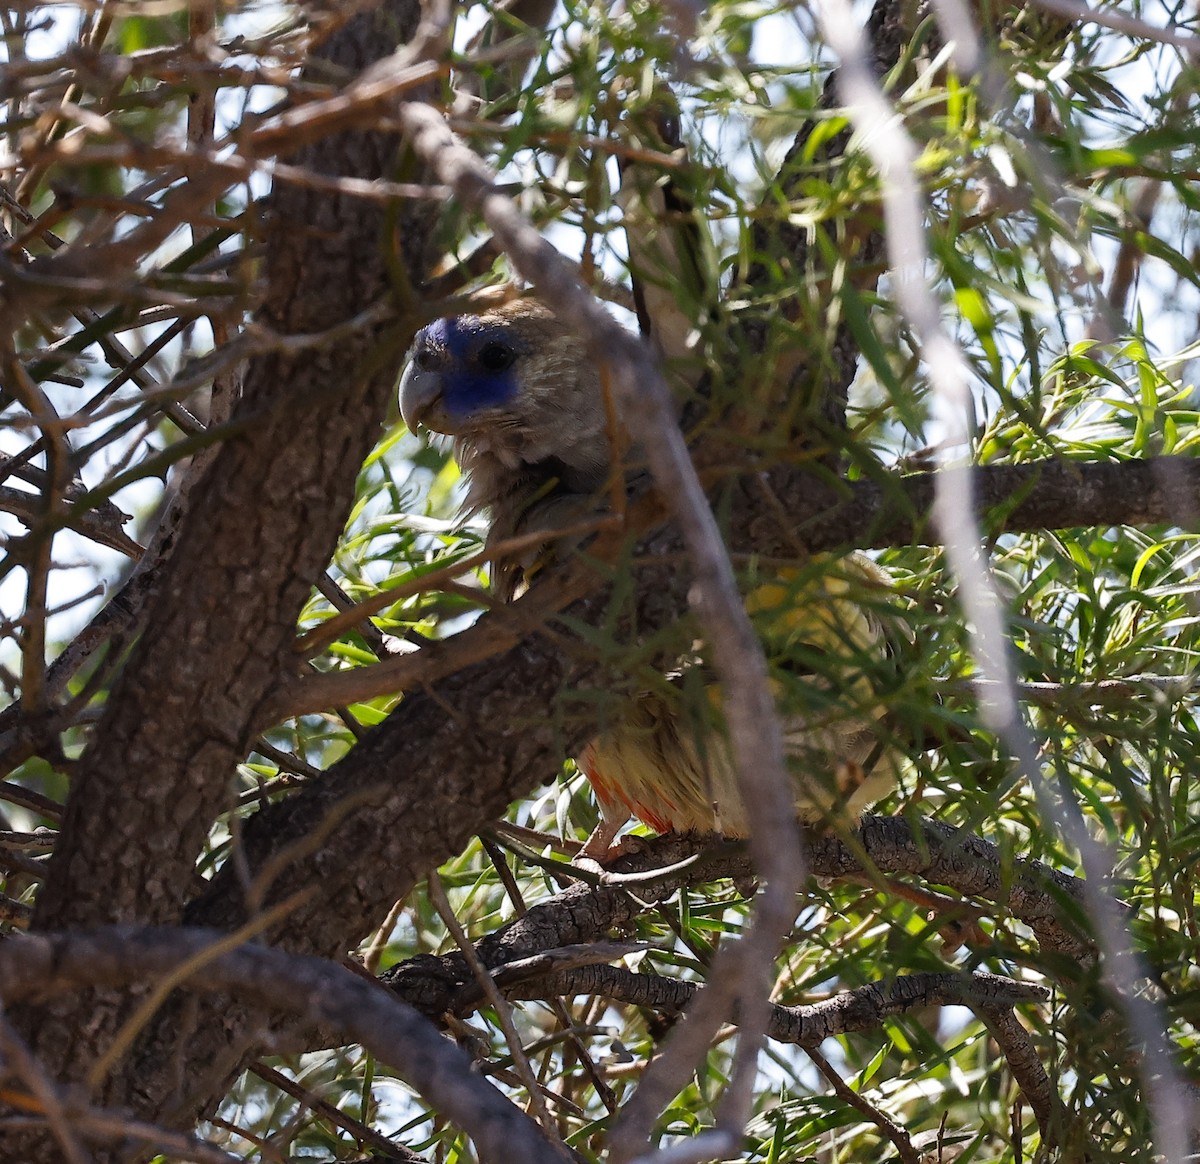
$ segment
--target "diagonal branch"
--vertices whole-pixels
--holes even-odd
[[[428,1021],[371,982],[333,964],[249,945],[204,961],[204,973],[188,981],[185,989],[208,994],[221,993],[252,1001],[261,1012],[290,1015],[308,1024],[336,1030],[345,1041],[357,1043],[402,1074],[440,1112],[459,1123],[474,1138],[483,1159],[497,1162],[516,1159],[536,1164],[562,1164],[562,1158],[526,1116],[496,1089],[476,1075],[465,1052],[443,1038]],[[113,926],[64,934],[40,935],[0,947],[0,993],[9,1001],[44,999],[99,986],[118,987],[153,981],[170,974],[182,963],[201,958],[207,947],[228,937],[220,933]]]

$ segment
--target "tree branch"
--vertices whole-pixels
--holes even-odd
[[[975,1012],[985,1022],[1000,1048],[1023,1095],[1033,1111],[1044,1141],[1050,1144],[1055,1142],[1062,1112],[1060,1101],[1053,1082],[1044,1067],[1032,1040],[1010,1006],[997,999],[983,1004]]]
[[[1042,1002],[1051,996],[1046,988],[986,973],[929,972],[906,975],[842,992],[817,1003],[793,1006],[773,1005],[767,1031],[773,1041],[812,1048],[831,1037],[878,1030],[888,1018],[928,1006],[966,1005],[980,1014],[987,1008],[1008,1008],[1023,1002]],[[649,1008],[669,1016],[681,1016],[700,988],[695,982],[639,973],[606,965],[591,965],[532,979],[504,992],[511,998],[530,1000],[559,996],[596,995],[618,1002]]]
[[[357,1043],[395,1069],[439,1111],[459,1124],[475,1141],[482,1159],[499,1162],[517,1159],[544,1164],[562,1164],[562,1158],[528,1118],[495,1089],[472,1071],[470,1058],[419,1015],[373,983],[328,962],[249,945],[205,961],[205,949],[229,936],[222,933],[115,926],[58,934],[43,934],[0,946],[0,992],[7,1001],[35,1002],[96,987],[124,987],[169,975],[183,963],[196,959],[204,969],[184,986],[187,991],[227,995],[252,1002],[259,1013],[292,1015],[307,1024],[337,1030],[347,1043]]]
[[[934,474],[831,483],[817,483],[809,471],[785,468],[767,474],[775,505],[763,506],[761,478],[735,482],[729,523],[731,547],[735,552],[794,557],[796,553],[908,544],[935,537],[930,518],[933,503]],[[974,469],[978,509],[989,517],[993,535],[1087,526],[1163,524],[1200,494],[1200,459],[1164,457],[1141,461],[1086,463],[1049,460],[1017,465],[990,465]],[[295,680],[271,699],[271,719],[304,714],[421,687],[441,679],[468,664],[495,658],[513,645],[522,625],[529,627],[558,610],[581,589],[573,585],[556,592],[540,586],[516,605],[525,617],[499,611],[443,643],[366,667],[313,674]],[[783,526],[779,513],[795,519],[794,525]]]
[[[1031,928],[1043,949],[1077,961],[1095,954],[1089,938],[1080,930],[1083,882],[1035,861],[1011,860],[989,841],[928,819],[915,830],[905,817],[865,816],[849,842],[808,829],[807,839],[813,876],[859,880],[879,875],[907,874],[998,905]],[[667,836],[645,841],[637,854],[626,856],[613,866],[613,876],[596,885],[580,881],[553,897],[530,907],[524,915],[479,941],[475,951],[481,963],[502,978],[506,968],[555,951],[605,939],[613,928],[623,926],[683,888],[723,878],[744,879],[754,873],[744,846],[714,843],[711,838]],[[440,956],[421,955],[395,965],[382,979],[410,1004],[433,1019],[449,1011],[463,1017],[477,1005],[478,995],[465,989],[473,978],[462,956],[456,952]],[[622,883],[621,875],[649,873],[670,866],[663,874]],[[605,949],[605,961],[615,955]]]
[[[166,923],[177,921],[213,821],[229,800],[229,776],[252,742],[260,706],[280,671],[291,665],[296,619],[331,554],[351,505],[357,471],[375,438],[389,402],[397,357],[408,342],[415,318],[388,332],[380,325],[343,338],[339,345],[302,353],[274,352],[250,360],[238,416],[244,423],[216,454],[211,471],[197,485],[142,636],[113,692],[74,781],[47,882],[37,904],[34,926],[44,929],[128,919]],[[381,208],[348,197],[285,186],[274,195],[267,251],[266,325],[278,334],[308,333],[358,313],[390,292],[389,257],[397,243],[415,275],[421,270],[432,208],[426,203],[403,205],[387,224]],[[92,997],[19,1015],[24,1032],[55,1075],[68,1080],[83,1072],[115,1021],[116,999],[107,1010]],[[322,48],[325,67],[352,76],[415,28],[420,14],[415,0],[391,0],[347,22]],[[322,173],[382,177],[395,159],[397,140],[392,134],[355,132],[304,149],[297,160]],[[167,1071],[153,1085],[123,1077],[108,1080],[105,1102],[134,1104],[157,1115],[154,1087],[174,1088]]]

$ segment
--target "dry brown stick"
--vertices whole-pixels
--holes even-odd
[[[349,1133],[364,1147],[369,1147],[382,1158],[401,1164],[428,1164],[425,1158],[402,1145],[394,1142],[361,1121],[351,1117],[298,1082],[259,1060],[250,1064],[248,1069],[265,1081],[311,1108],[317,1115]]]
[[[126,143],[107,144],[46,150],[37,160],[51,162],[57,167],[125,166],[155,170],[194,169],[223,174],[228,185],[262,175],[281,185],[297,186],[313,191],[344,195],[382,205],[392,204],[397,200],[427,199],[444,200],[449,192],[441,185],[410,182],[375,181],[345,176],[332,176],[304,166],[285,163],[265,155],[261,157],[219,152],[217,147],[199,147],[184,145],[147,145]],[[228,226],[228,222],[197,211],[188,223]],[[360,114],[363,124],[386,129],[365,110]],[[39,232],[50,241],[56,237],[42,224],[38,222]],[[121,284],[114,280],[111,286],[115,291]]]
[[[10,474],[40,490],[43,489],[47,476],[44,470],[28,464],[20,464],[23,454],[10,457],[0,457],[0,480],[6,480]],[[99,527],[112,531],[119,530],[130,520],[130,516],[119,509],[110,499],[88,507],[88,520],[96,523]],[[85,492],[80,483],[72,482],[68,492],[68,499],[74,501]]]
[[[405,599],[437,589],[447,581],[458,577],[502,556],[516,554],[526,549],[544,544],[547,538],[546,531],[501,540],[483,550],[440,568],[424,573],[408,582],[401,583],[345,608],[298,638],[296,651],[308,657],[317,653],[349,631],[358,627],[372,615]],[[556,537],[582,536],[596,531],[607,523],[607,519],[594,519],[553,532]]]
[[[57,820],[61,818],[63,807],[60,803],[35,791],[4,780],[0,785],[0,800],[26,808],[52,820]]]
[[[102,3],[85,14],[79,37],[82,45],[93,52],[99,49],[108,33],[114,16],[114,10],[109,6]],[[64,92],[59,104],[59,112],[45,119],[39,118],[35,131],[35,140],[48,141],[59,131],[61,110],[74,102],[80,91],[79,83],[73,80]],[[34,167],[26,170],[16,188],[15,201],[22,202],[31,198],[45,175],[45,170]]]
[[[210,1121],[213,1126],[229,1132],[252,1145],[259,1151],[266,1164],[290,1164],[278,1147],[273,1136],[270,1138],[215,1115]],[[366,1164],[374,1164],[373,1160],[369,1159]]]
[[[19,401],[45,441],[47,469],[34,528],[21,546],[20,557],[26,573],[26,601],[20,624],[19,640],[22,654],[21,706],[28,714],[38,714],[45,706],[47,592],[52,564],[53,533],[49,529],[67,506],[66,494],[71,478],[71,452],[61,420],[47,396],[27,372],[17,357],[13,343],[18,318],[0,309],[0,359],[4,364],[6,389]],[[7,559],[10,564],[16,560],[17,547],[10,542]]]
[[[0,270],[10,291],[0,298],[24,315],[65,302],[77,307],[80,297],[99,292],[110,298],[112,289],[119,286],[120,272],[127,270],[163,243],[175,229],[202,213],[228,184],[225,174],[218,170],[205,172],[197,168],[183,185],[169,192],[154,217],[129,231],[117,241],[93,245],[70,245],[52,255],[43,255],[24,265],[17,265],[0,256]],[[155,301],[184,301],[157,291]],[[137,299],[136,289],[128,288],[127,298]],[[96,270],[107,273],[102,281],[95,278]]]
[[[427,883],[430,900],[465,959],[480,989],[494,1008],[512,1058],[516,1074],[526,1091],[535,1116],[547,1137],[556,1137],[556,1126],[546,1106],[541,1087],[526,1054],[519,1034],[513,1021],[512,1008],[492,979],[488,970],[480,961],[452,909],[437,871],[431,871]]]
[[[116,550],[136,560],[142,554],[142,547],[114,524],[114,507],[81,508],[68,500],[64,504],[61,520],[63,524],[100,545]],[[26,491],[0,486],[0,509],[13,515],[25,525],[32,528],[43,519],[44,515],[36,497]],[[116,521],[128,521],[130,516],[121,514]]]
[[[877,1127],[895,1148],[902,1164],[920,1164],[921,1158],[906,1130],[879,1109],[866,1101],[864,1097],[852,1090],[832,1067],[816,1047],[807,1047],[806,1052],[820,1073],[832,1087],[836,1095]]]
[[[546,617],[581,597],[593,584],[589,571],[577,571],[570,577],[552,580],[552,584],[541,586],[512,606],[493,610],[492,616],[463,633],[411,653],[394,656],[369,667],[335,672],[312,673],[276,692],[264,710],[262,717],[263,727],[287,716],[352,704],[385,693],[402,691],[426,686],[447,675],[510,650],[527,635],[534,635],[544,628]]]
[[[376,930],[362,956],[363,967],[372,975],[377,975],[379,962],[385,950],[390,937],[405,908],[406,902],[402,897],[396,901],[381,925]]]

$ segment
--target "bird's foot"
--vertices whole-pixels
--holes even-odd
[[[620,858],[643,853],[650,838],[628,835],[615,843],[607,838],[600,838],[605,842],[601,845],[593,845],[597,833],[593,834],[572,860],[572,864],[579,868],[595,874],[603,874]]]

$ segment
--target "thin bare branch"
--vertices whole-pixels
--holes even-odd
[[[845,1103],[852,1107],[878,1128],[887,1140],[891,1142],[903,1164],[920,1164],[921,1157],[905,1129],[847,1085],[815,1047],[808,1047],[806,1052],[820,1073],[832,1087],[836,1095]]]
[[[534,1115],[548,1138],[556,1138],[556,1129],[547,1107],[539,1084],[514,1023],[511,1006],[476,955],[473,947],[454,914],[437,873],[432,871],[428,880],[430,899],[467,962],[478,986],[495,1010],[518,1077],[527,1092]]]
[[[1134,39],[1149,40],[1174,46],[1189,54],[1194,59],[1200,52],[1200,37],[1178,33],[1110,8],[1098,8],[1073,0],[1031,0],[1040,8],[1076,22],[1096,24],[1124,34]]]
[[[400,1164],[429,1164],[425,1157],[386,1137],[361,1121],[351,1117],[298,1082],[260,1061],[250,1064],[250,1070],[266,1082],[298,1100],[323,1119],[346,1131],[365,1147],[369,1147],[374,1153],[373,1159],[381,1159]]]

